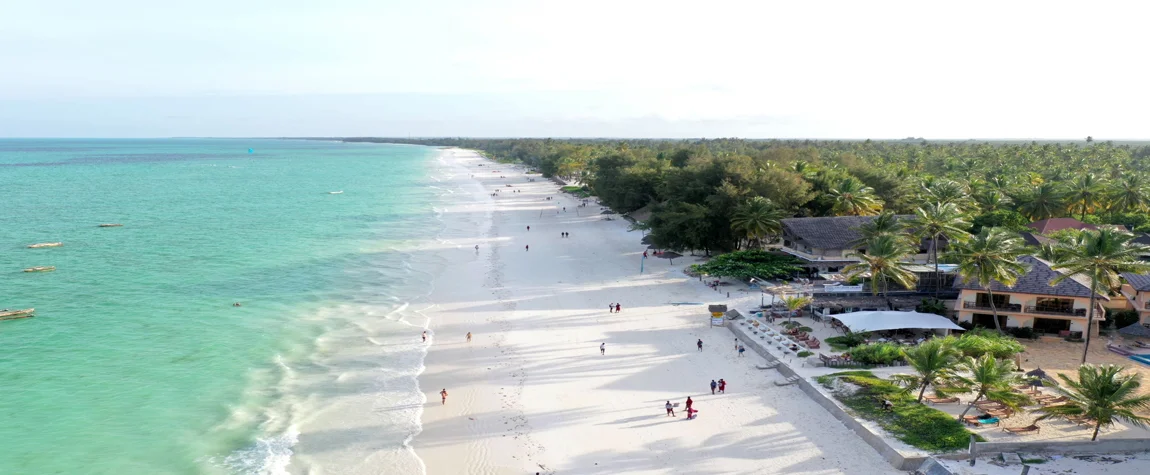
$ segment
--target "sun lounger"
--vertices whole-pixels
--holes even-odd
[[[960,399],[957,397],[935,397],[927,396],[923,398],[933,404],[950,403],[954,403],[959,402]]]
[[[820,342],[816,339],[808,343],[809,348],[812,349],[817,349],[821,346]]]
[[[1000,402],[996,401],[980,401],[973,404],[975,407],[986,408],[988,407],[993,408],[1000,408],[1006,406]]]
[[[1069,400],[1066,396],[1061,396],[1056,398],[1050,399],[1045,399],[1039,402],[1043,405],[1047,406],[1065,402]]]
[[[1031,424],[1031,425],[1023,427],[1004,427],[1003,430],[1014,434],[1019,434],[1033,432],[1039,432],[1040,428],[1035,424]]]
[[[999,424],[1000,420],[996,417],[988,418],[983,418],[985,416],[969,415],[963,417],[963,422],[976,427],[980,427],[986,424]]]
[[[1008,418],[1012,416],[1014,412],[1010,408],[1005,408],[1000,410],[996,409],[986,410],[987,414],[998,417],[1003,418]]]

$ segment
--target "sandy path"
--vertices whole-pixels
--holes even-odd
[[[423,415],[424,430],[412,443],[430,474],[576,473],[580,474],[895,473],[877,454],[796,388],[774,386],[777,373],[755,370],[758,356],[737,357],[729,330],[708,327],[704,306],[670,305],[674,302],[730,303],[742,308],[757,304],[758,296],[729,299],[681,275],[681,267],[694,261],[649,259],[641,276],[639,232],[628,232],[625,220],[603,221],[597,206],[577,209],[575,200],[541,178],[532,183],[507,166],[478,161],[465,151],[447,152],[466,169],[453,179],[465,187],[473,172],[483,188],[472,186],[473,195],[445,213],[450,223],[451,213],[491,213],[490,230],[461,227],[445,233],[453,268],[435,284],[429,315],[434,336],[420,384],[428,399]],[[664,415],[663,401],[683,402],[690,394],[701,417],[693,421]],[[711,395],[707,383],[721,377],[731,382],[727,394]],[[607,313],[606,305],[621,301],[623,313]],[[444,387],[451,393],[446,405],[441,405],[437,392]],[[694,344],[699,337],[705,341],[704,352],[696,351]],[[464,342],[467,331],[475,332],[474,342]],[[606,355],[599,355],[599,343],[607,343]],[[488,196],[498,188],[500,197]]]

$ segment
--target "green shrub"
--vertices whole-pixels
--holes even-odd
[[[1128,309],[1115,312],[1107,318],[1113,322],[1114,328],[1120,329],[1139,322],[1139,316],[1137,311]],[[1109,314],[1109,309],[1107,309]]]
[[[1009,358],[1026,350],[1023,346],[1012,337],[998,333],[992,330],[977,328],[965,333],[955,341],[955,347],[961,351],[964,355],[976,358],[984,354],[990,353],[999,359]]]
[[[841,336],[830,337],[823,340],[827,343],[835,350],[842,351],[864,344],[868,335],[867,333],[848,333]]]
[[[857,346],[851,349],[849,353],[852,360],[861,363],[869,365],[889,365],[895,362],[903,359],[903,353],[901,348],[897,345],[890,343],[873,343]]]
[[[781,324],[783,326],[788,329],[792,329],[797,327],[801,325],[801,324],[795,321],[787,321]]]
[[[856,416],[875,422],[898,439],[917,448],[934,452],[950,452],[967,448],[971,433],[953,417],[932,407],[915,402],[915,396],[906,392],[904,388],[877,377],[868,371],[848,371],[815,378],[824,387],[831,387],[832,380],[839,378],[859,386],[860,390],[849,396],[841,395],[836,397],[854,412]],[[884,400],[892,401],[893,410],[887,411],[881,407]],[[981,436],[976,436],[976,440],[984,440]]]
[[[735,278],[744,281],[753,278],[766,279],[788,277],[798,272],[800,268],[796,265],[798,261],[793,256],[772,254],[762,250],[746,250],[732,252],[718,256],[703,264],[692,265],[692,270],[702,274]]]
[[[808,351],[802,351],[797,354],[798,357],[806,357],[811,356],[814,354],[812,352]]]
[[[805,326],[800,326],[799,328],[798,326],[798,331],[804,332],[808,332],[808,333],[813,331],[813,329],[809,327]]]

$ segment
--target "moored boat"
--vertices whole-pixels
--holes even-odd
[[[35,266],[37,267],[26,268],[22,271],[27,272],[47,272],[56,270],[56,266]]]
[[[47,243],[41,243],[33,244],[26,246],[29,248],[39,248],[58,247],[62,246],[63,242],[49,242]]]
[[[30,309],[14,310],[5,309],[0,312],[0,320],[7,320],[25,318],[29,318],[34,316],[34,308],[28,308]]]
[[[105,224],[99,224],[98,226],[103,228],[108,227],[120,227],[124,225],[117,223],[107,223]]]

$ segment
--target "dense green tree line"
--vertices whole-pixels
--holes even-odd
[[[778,231],[777,219],[787,216],[873,215],[888,211],[898,214],[915,214],[920,207],[952,204],[976,234],[984,227],[1019,229],[1029,221],[1069,215],[1092,223],[1126,224],[1140,231],[1150,231],[1150,147],[1101,143],[1001,143],[901,141],[794,141],[726,139],[695,140],[493,139],[442,138],[438,139],[346,139],[474,148],[497,160],[521,162],[548,175],[587,185],[604,203],[624,213],[650,205],[654,211],[648,225],[658,246],[679,249],[729,250],[760,242]]]

